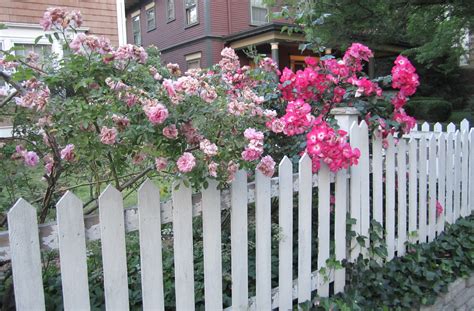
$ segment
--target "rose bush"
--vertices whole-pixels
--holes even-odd
[[[404,56],[397,58],[391,76],[373,80],[368,79],[363,72],[363,66],[374,54],[362,44],[353,44],[340,60],[330,57],[306,59],[307,68],[294,72],[286,68],[281,73],[271,58],[258,58],[256,69],[240,65],[238,55],[230,48],[223,48],[220,62],[208,69],[194,69],[183,73],[177,64],[161,65],[158,51],[153,46],[147,49],[129,44],[114,48],[108,39],[77,32],[83,21],[80,12],[51,8],[46,11],[41,22],[49,42],[59,41],[63,46],[64,56],[42,59],[33,52],[24,57],[15,55],[14,51],[3,51],[4,57],[0,59],[1,74],[11,87],[1,92],[5,98],[0,107],[10,114],[14,125],[14,135],[2,147],[4,160],[13,162],[13,166],[44,167],[45,194],[42,200],[43,220],[54,196],[59,195],[79,181],[87,180],[90,187],[90,202],[95,202],[103,185],[112,181],[119,190],[132,189],[148,176],[155,174],[181,179],[198,189],[207,183],[206,178],[214,178],[222,185],[231,182],[238,169],[259,170],[268,177],[274,175],[275,163],[285,154],[293,158],[307,151],[313,160],[313,170],[317,171],[323,161],[334,171],[357,164],[359,152],[347,143],[347,133],[339,129],[329,112],[333,107],[352,106],[358,108],[371,127],[384,136],[397,131],[408,132],[415,121],[404,113],[403,107],[418,85],[418,78],[413,67]],[[382,90],[390,84],[398,91],[396,95],[385,95]],[[18,195],[9,192],[12,201]]]

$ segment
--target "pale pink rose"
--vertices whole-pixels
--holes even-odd
[[[32,167],[33,167],[37,165],[39,161],[39,158],[35,151],[29,151],[24,154],[24,160],[26,165]]]
[[[228,164],[227,169],[228,177],[227,182],[231,182],[235,178],[235,174],[239,168],[239,164],[234,162],[235,161],[230,161]]]
[[[283,132],[284,128],[285,128],[285,124],[281,119],[277,118],[271,122],[271,130],[275,133],[279,133]]]
[[[115,123],[119,130],[124,130],[129,126],[130,122],[128,118],[124,116],[121,116],[114,114],[113,113],[112,118],[113,122]]]
[[[208,168],[209,172],[209,176],[214,177],[216,178],[217,176],[217,172],[218,164],[215,162],[211,162],[210,164],[209,162]]]
[[[115,143],[116,142],[117,130],[116,128],[108,128],[104,126],[101,129],[100,135],[100,139],[103,144],[111,145]]]
[[[163,171],[165,169],[166,169],[168,162],[166,158],[162,157],[159,157],[155,158],[155,167],[158,172]]]
[[[205,139],[200,142],[200,148],[206,155],[210,156],[214,156],[216,155],[218,151],[218,146],[217,148],[216,144],[210,142],[209,140]]]
[[[265,176],[272,177],[274,173],[275,169],[275,163],[272,157],[268,155],[264,157],[263,157],[260,162],[257,166],[257,169],[262,172]]]
[[[163,134],[166,138],[171,139],[176,139],[178,135],[178,131],[176,127],[177,126],[173,124],[168,126],[164,128],[163,129]]]
[[[65,160],[69,162],[73,161],[75,157],[74,151],[75,147],[74,144],[69,144],[64,148],[62,149],[60,153],[61,159]]]
[[[169,114],[169,113],[166,107],[162,104],[154,101],[150,101],[148,104],[143,107],[143,109],[148,118],[148,119],[151,123],[155,125],[158,124],[162,124],[167,118]]]
[[[178,158],[177,162],[178,170],[183,173],[185,173],[189,172],[193,169],[196,164],[195,157],[191,154],[193,153],[185,152],[182,156]]]

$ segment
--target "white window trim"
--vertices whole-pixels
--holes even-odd
[[[203,58],[202,57],[202,53],[200,52],[195,52],[197,53],[193,53],[191,54],[185,55],[185,58],[186,62],[195,60]]]
[[[258,5],[254,5],[252,2],[252,0],[249,1],[250,7],[250,24],[252,25],[259,26],[263,25],[268,24],[270,19],[269,14],[270,16],[270,11],[267,5],[264,4],[260,6]],[[253,11],[252,8],[255,7],[265,9],[267,10],[267,13],[266,22],[258,22],[254,21],[253,15]]]
[[[145,9],[146,11],[150,9],[155,7],[155,3],[154,1],[150,3],[145,6]]]
[[[137,16],[140,15],[140,10],[138,10],[134,12],[131,14],[131,17],[132,19]]]

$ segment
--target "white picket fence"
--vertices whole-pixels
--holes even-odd
[[[474,211],[474,178],[474,130],[464,121],[460,132],[450,126],[446,133],[437,125],[432,133],[424,124],[421,132],[414,132],[397,142],[392,136],[388,138],[388,148],[384,149],[380,138],[370,141],[366,122],[353,125],[350,131],[351,144],[361,150],[360,165],[332,174],[324,164],[316,176],[311,173],[311,159],[305,154],[298,163],[298,175],[293,175],[293,163],[285,157],[278,167],[278,177],[269,178],[256,171],[254,182],[248,183],[246,171],[239,171],[229,190],[218,190],[215,182],[210,181],[208,188],[197,194],[183,184],[172,191],[172,201],[160,203],[160,191],[149,179],[138,189],[138,207],[123,210],[122,194],[109,185],[99,198],[99,214],[83,217],[82,202],[68,191],[57,204],[57,223],[38,226],[35,208],[21,198],[8,213],[9,232],[0,233],[0,260],[11,259],[17,310],[45,310],[45,301],[42,283],[41,249],[59,249],[64,308],[68,310],[90,310],[86,250],[86,241],[101,240],[106,310],[129,310],[129,304],[125,239],[127,232],[139,230],[143,310],[164,310],[164,301],[161,224],[173,223],[176,310],[194,310],[193,217],[202,217],[203,233],[205,309],[213,310],[223,309],[222,284],[221,210],[231,209],[231,234],[232,310],[269,310],[275,308],[288,311],[293,305],[310,300],[315,291],[322,297],[330,295],[330,282],[335,293],[343,291],[346,282],[344,269],[322,273],[329,258],[353,261],[361,254],[367,257],[368,238],[363,248],[354,238],[348,247],[346,241],[346,214],[357,221],[351,228],[359,235],[368,237],[371,218],[384,226],[389,259],[405,254],[405,242],[430,242],[444,230],[444,222],[452,223]],[[249,218],[255,221],[256,263],[256,297],[249,297],[248,271]],[[279,260],[278,271],[271,271],[272,216],[271,200],[278,196]],[[293,275],[293,209],[298,213],[297,275]],[[437,200],[444,206],[444,212],[437,218],[436,211]],[[278,287],[272,288],[272,272],[278,274]],[[330,212],[330,197],[333,192],[335,196],[334,214]],[[313,228],[312,218],[317,213],[317,228]],[[318,239],[318,248],[312,249],[312,239]],[[312,203],[313,193],[317,193],[317,207]],[[312,268],[312,260],[317,257],[317,269]],[[297,207],[293,203],[293,196],[297,192]],[[336,246],[332,255],[330,248],[331,242]]]

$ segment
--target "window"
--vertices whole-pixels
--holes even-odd
[[[254,25],[261,25],[267,23],[268,23],[268,9],[264,2],[264,0],[252,0],[250,1],[251,5],[251,24]]]
[[[197,1],[198,0],[185,0],[185,9],[186,21],[186,25],[192,25],[197,23],[198,21]]]
[[[175,20],[175,5],[174,0],[167,0],[166,3],[167,17],[167,21],[170,21]]]
[[[185,58],[187,66],[187,70],[201,68],[201,58],[202,56],[201,52],[197,52],[197,53],[190,54],[185,56]]]
[[[156,26],[155,7],[155,3],[153,2],[146,6],[146,15],[147,27],[147,31],[155,30]]]
[[[51,45],[41,44],[30,44],[16,43],[15,42],[14,47],[18,48],[18,47],[23,49],[19,50],[16,50],[14,54],[25,57],[31,52],[33,52],[39,55],[40,59],[40,60],[44,60],[47,57],[52,53],[52,49]]]
[[[133,39],[133,43],[136,45],[141,45],[141,34],[140,15],[140,11],[138,11],[132,14],[132,27]]]

